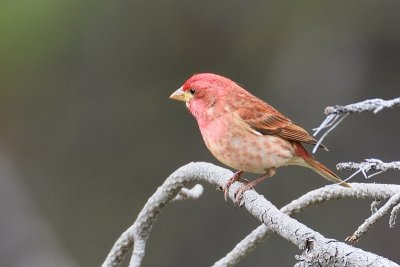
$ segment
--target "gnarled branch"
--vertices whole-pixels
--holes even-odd
[[[289,215],[291,215],[302,212],[311,206],[332,200],[349,198],[364,199],[382,199],[387,199],[399,193],[400,193],[400,185],[370,184],[366,184],[352,183],[352,190],[331,185],[311,191],[281,208],[281,211]],[[212,267],[222,266],[232,266],[240,261],[254,250],[256,246],[265,240],[272,233],[266,225],[262,224],[254,230],[239,243],[223,258],[215,263]],[[228,265],[228,263],[235,263],[231,265]]]
[[[372,253],[361,250],[341,242],[323,237],[322,235],[304,225],[280,211],[271,203],[253,190],[248,190],[243,195],[244,207],[255,217],[266,226],[268,230],[279,235],[297,246],[304,251],[302,255],[298,257],[299,262],[299,266],[308,266],[318,264],[325,265],[345,265],[352,266],[373,264],[387,266],[398,266],[398,265],[384,258]],[[222,187],[233,174],[231,171],[214,165],[209,163],[190,163],[180,168],[167,178],[163,185],[159,187],[152,197],[147,202],[134,224],[123,233],[114,246],[102,266],[119,266],[128,250],[133,246],[133,255],[130,262],[130,266],[139,266],[144,255],[144,249],[147,238],[161,208],[174,199],[176,195],[180,192],[181,188],[193,182],[207,182],[217,187]],[[243,183],[237,182],[229,188],[229,197],[234,201],[234,194]],[[230,262],[226,262],[216,266],[232,266]],[[342,190],[340,186],[334,185],[331,188],[335,187]],[[353,189],[345,189],[350,191]]]

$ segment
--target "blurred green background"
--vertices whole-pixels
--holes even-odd
[[[182,103],[172,102],[167,97],[195,72],[213,72],[232,78],[253,93],[271,104],[309,131],[324,119],[323,109],[328,105],[346,104],[377,97],[387,99],[400,96],[400,1],[153,1],[1,0],[0,6],[0,266],[99,266],[116,239],[133,221],[147,199],[172,171],[190,161],[207,161],[219,164],[206,149],[195,122]],[[206,184],[206,192],[200,200],[175,203],[165,208],[154,228],[148,244],[143,266],[208,266],[223,256],[259,223],[245,211],[223,201],[222,193]],[[349,117],[325,141],[331,152],[318,152],[318,158],[332,168],[340,161],[358,161],[373,157],[388,161],[399,160],[399,109],[376,114],[362,114]],[[370,201],[348,200],[328,203],[311,209],[295,217],[328,237],[342,240],[356,229],[370,213]],[[290,167],[279,170],[276,176],[256,189],[279,207],[311,190],[328,183],[308,169]],[[238,266],[291,266],[295,262],[294,255],[301,253],[297,248],[278,237],[272,237]],[[374,252],[399,262],[400,226],[390,229],[386,217],[356,246]],[[389,173],[372,178],[366,182],[398,183],[398,173]],[[358,176],[351,181],[365,182],[364,177]],[[338,173],[344,178],[351,173]]]

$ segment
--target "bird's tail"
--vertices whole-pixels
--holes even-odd
[[[308,164],[310,168],[322,176],[326,179],[334,183],[338,183],[340,185],[344,187],[351,188],[351,186],[347,183],[341,180],[335,173],[319,162],[310,156],[303,159],[308,163]]]
[[[340,185],[344,187],[351,188],[351,186],[347,183],[341,180],[334,172],[329,169],[324,165],[314,159],[304,148],[300,143],[294,143],[295,145],[297,155],[303,159],[306,164],[302,165],[309,168],[313,170],[322,176],[326,179],[334,183],[338,183]]]

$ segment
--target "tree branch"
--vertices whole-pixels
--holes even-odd
[[[280,211],[270,202],[253,190],[244,192],[243,197],[244,207],[255,217],[267,227],[270,231],[279,235],[294,244],[301,249],[305,249],[302,255],[298,257],[299,262],[297,266],[309,266],[317,264],[325,265],[355,266],[373,264],[385,266],[398,266],[397,264],[375,254],[361,250],[335,240],[325,238],[320,234],[304,225]],[[163,185],[159,187],[152,197],[147,202],[134,224],[123,233],[114,246],[102,266],[119,266],[124,256],[132,245],[134,246],[132,258],[130,262],[130,266],[139,266],[144,255],[145,244],[151,229],[162,207],[174,199],[182,187],[194,182],[207,182],[217,187],[222,187],[233,174],[231,171],[214,165],[209,163],[190,163],[180,168],[167,178]],[[229,188],[229,197],[234,201],[234,194],[243,183],[237,182]],[[231,266],[229,262],[224,265],[218,266]],[[334,185],[332,187],[342,188],[340,186]],[[351,192],[352,189],[345,189]]]
[[[375,98],[377,99],[370,99],[360,102],[343,106],[339,105],[334,106],[330,106],[325,109],[325,115],[336,114],[343,114],[347,113],[351,114],[353,113],[372,112],[376,114],[384,109],[387,109],[396,107],[400,107],[400,97],[390,100],[386,100]]]
[[[400,170],[400,161],[395,161],[387,163],[380,161],[382,160],[376,159],[365,159],[365,162],[358,163],[352,162],[337,163],[336,168],[339,170],[351,170],[355,169],[358,171],[348,178],[348,179],[352,177],[358,173],[361,172],[364,174],[365,178],[369,178],[378,174],[379,174],[388,170]],[[375,171],[375,173],[368,175],[366,174],[371,171]]]
[[[312,152],[315,153],[319,146],[327,135],[330,132],[344,120],[349,114],[367,112],[372,112],[375,114],[385,109],[400,107],[400,97],[391,100],[375,99],[371,99],[356,103],[343,106],[338,105],[334,106],[330,106],[326,107],[325,112],[327,116],[325,120],[318,127],[313,129],[314,132],[313,136],[317,136],[322,130],[327,129],[326,131],[318,141],[314,148]]]
[[[352,183],[352,191],[342,187],[338,187],[335,185],[329,185],[309,192],[281,208],[281,211],[289,215],[293,215],[302,212],[311,206],[332,200],[349,198],[362,199],[368,198],[376,200],[377,199],[388,199],[396,194],[400,193],[400,185],[368,184]],[[234,247],[226,256],[215,263],[212,267],[233,266],[254,251],[258,244],[262,243],[272,233],[268,227],[263,224],[254,230]]]
[[[397,205],[399,204],[400,200],[400,193],[397,193],[389,199],[385,205],[384,205],[367,219],[365,221],[352,235],[347,237],[346,240],[350,242],[355,243],[372,228],[372,226],[376,224],[378,220],[384,216],[389,213],[389,211]],[[391,225],[392,221],[394,226],[394,220],[391,219],[389,223]]]
[[[140,266],[145,253],[145,247],[147,239],[160,211],[167,203],[179,200],[190,199],[195,199],[201,196],[204,188],[200,185],[196,185],[190,190],[182,187],[185,185],[178,179],[167,179],[162,186],[157,189],[153,196],[149,198],[143,209],[142,209],[133,225],[126,230],[118,239],[114,245],[106,259],[102,265],[104,267],[113,267],[120,266],[127,252],[133,247],[133,254],[129,266],[136,267]]]

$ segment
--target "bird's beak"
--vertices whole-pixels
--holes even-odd
[[[175,100],[179,101],[186,102],[190,101],[193,97],[194,96],[190,93],[182,90],[182,86],[173,93],[174,94],[171,94],[169,98]]]

